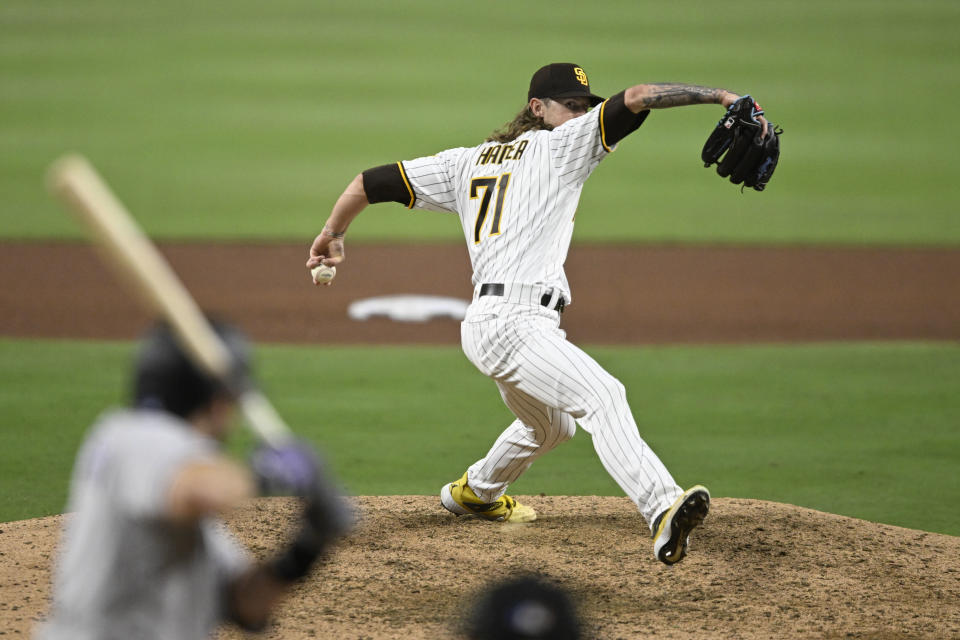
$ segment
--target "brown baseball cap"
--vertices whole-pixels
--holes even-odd
[[[528,93],[528,101],[533,98],[548,98],[585,97],[589,99],[593,107],[605,100],[591,92],[587,75],[581,66],[571,63],[553,63],[542,67],[532,76]]]

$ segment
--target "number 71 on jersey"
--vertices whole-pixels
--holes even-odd
[[[470,184],[470,199],[480,198],[480,189],[484,189],[474,229],[474,243],[478,244],[481,240],[481,232],[488,213],[494,188],[496,188],[497,196],[495,211],[491,222],[489,236],[500,235],[501,218],[505,196],[511,177],[511,173],[505,173],[500,176],[474,178]]]

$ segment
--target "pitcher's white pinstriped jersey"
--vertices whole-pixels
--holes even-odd
[[[585,114],[568,121],[552,131],[540,130],[526,132],[510,143],[489,142],[470,148],[454,148],[432,156],[401,162],[400,167],[413,194],[410,207],[459,213],[473,268],[473,283],[537,283],[560,291],[568,303],[572,300],[563,267],[573,232],[575,214],[584,182],[612,148],[605,144],[601,121],[604,104]]]
[[[516,417],[483,458],[468,468],[468,485],[482,500],[493,502],[541,455],[573,436],[577,423],[591,435],[602,464],[650,522],[684,492],[639,434],[622,385],[592,358],[569,341],[559,326],[557,296],[572,300],[563,267],[573,232],[575,212],[584,182],[612,148],[611,144],[639,126],[645,116],[627,113],[620,94],[581,116],[570,119],[552,130],[527,131],[508,144],[489,142],[474,147],[450,149],[433,156],[397,163],[410,196],[408,206],[459,214],[473,265],[474,300],[461,327],[464,353],[479,370],[496,381],[503,400]]]
[[[507,489],[539,457],[573,436],[578,427],[589,433],[602,465],[639,509],[655,535],[654,553],[663,563],[674,563],[684,556],[687,533],[705,516],[709,493],[697,486],[686,496],[659,458],[640,436],[623,384],[580,348],[568,341],[560,325],[561,315],[572,298],[564,267],[572,237],[576,211],[585,181],[619,141],[640,127],[650,113],[646,99],[636,99],[650,91],[660,97],[703,98],[703,88],[690,85],[638,85],[605,99],[592,93],[585,71],[575,63],[552,63],[539,68],[532,76],[524,110],[481,145],[448,149],[434,155],[366,169],[344,190],[325,226],[312,244],[307,266],[343,259],[342,237],[350,223],[368,203],[397,202],[418,208],[458,214],[473,268],[473,296],[461,326],[461,345],[468,360],[497,385],[501,398],[516,418],[461,478],[440,488],[441,505],[455,515],[474,514],[486,519],[533,521],[536,512],[504,496]],[[556,124],[552,130],[536,128]]]

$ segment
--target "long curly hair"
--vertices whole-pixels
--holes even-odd
[[[543,118],[538,116],[534,115],[528,104],[517,114],[515,118],[490,134],[485,142],[496,142],[503,143],[510,142],[514,140],[525,132],[532,130],[548,130],[553,128],[544,122]]]

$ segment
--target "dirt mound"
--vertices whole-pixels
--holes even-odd
[[[457,621],[488,582],[520,572],[539,572],[572,593],[586,624],[586,638],[960,638],[960,538],[883,525],[781,504],[741,499],[715,499],[708,519],[692,540],[690,556],[673,568],[654,561],[643,521],[625,497],[521,497],[538,510],[540,519],[529,525],[494,524],[450,516],[429,496],[358,497],[363,520],[356,534],[288,600],[267,638],[407,639],[455,638]],[[10,636],[25,637],[47,609],[52,552],[61,522],[60,516],[0,525],[0,629]],[[264,555],[276,547],[298,513],[291,499],[260,499],[236,514],[230,524],[255,554]],[[223,631],[221,639],[243,638],[238,632]]]

